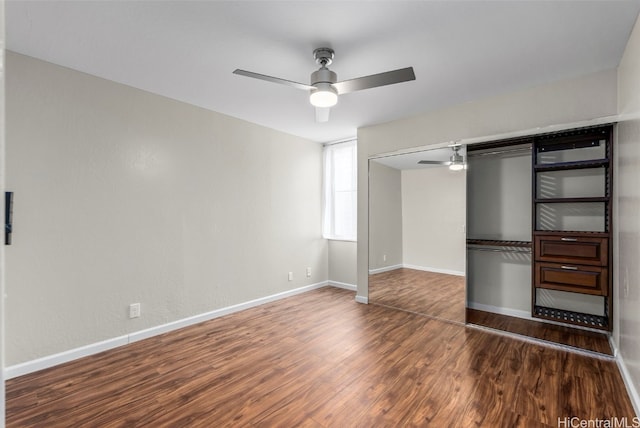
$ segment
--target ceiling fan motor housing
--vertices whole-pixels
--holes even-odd
[[[318,64],[322,67],[326,67],[332,63],[334,56],[334,52],[331,48],[321,47],[323,48],[318,48],[313,51],[313,55],[316,62]]]
[[[320,83],[325,83],[332,84],[337,81],[337,74],[325,67],[321,67],[321,68],[312,73],[310,81],[311,86],[316,86]]]

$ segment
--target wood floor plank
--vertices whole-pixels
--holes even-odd
[[[386,306],[423,314],[437,318],[461,323],[465,323],[466,285],[464,276],[451,275],[417,270],[406,268],[401,268],[390,271],[369,275],[369,302]]]
[[[606,355],[613,356],[613,351],[609,342],[608,335],[604,333],[566,326],[562,326],[538,321],[524,319],[467,308],[466,313],[468,323],[474,324],[494,329],[547,341],[549,342],[586,350]]]
[[[233,426],[286,427],[485,426],[557,426],[557,417],[603,418],[635,416],[616,363],[522,341],[453,323],[376,305],[357,304],[349,291],[327,287],[213,320],[7,381],[7,427],[190,427]]]

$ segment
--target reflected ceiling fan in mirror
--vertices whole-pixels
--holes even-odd
[[[239,69],[232,72],[235,74],[281,84],[308,91],[310,92],[309,101],[316,109],[316,122],[327,122],[329,118],[329,108],[337,104],[339,95],[362,90],[399,83],[407,81],[415,80],[415,75],[412,67],[404,68],[338,82],[336,73],[327,68],[332,63],[334,56],[334,50],[324,47],[313,50],[313,55],[316,62],[321,67],[311,74],[309,85],[279,78]]]
[[[453,151],[449,161],[442,161],[420,160],[418,164],[441,165],[449,166],[449,169],[453,171],[458,171],[464,169],[466,166],[463,156],[459,152],[461,145],[459,144],[450,145]]]

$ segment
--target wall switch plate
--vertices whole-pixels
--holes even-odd
[[[293,279],[293,272],[289,272],[288,275],[288,281],[292,281]]]
[[[140,303],[134,303],[129,305],[129,318],[137,318],[141,316],[141,308]]]
[[[311,267],[307,267],[306,270],[306,275],[309,279],[311,276]]]

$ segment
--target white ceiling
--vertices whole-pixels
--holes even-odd
[[[6,1],[7,47],[11,50],[320,142],[335,141],[355,136],[357,127],[380,123],[483,97],[616,67],[639,11],[640,0],[614,1],[327,1],[98,1]],[[307,84],[310,73],[317,68],[312,56],[313,49],[324,45],[337,51],[331,69],[338,73],[339,81],[413,65],[418,80],[342,95],[328,123],[316,123],[305,91],[231,74],[236,67]]]

